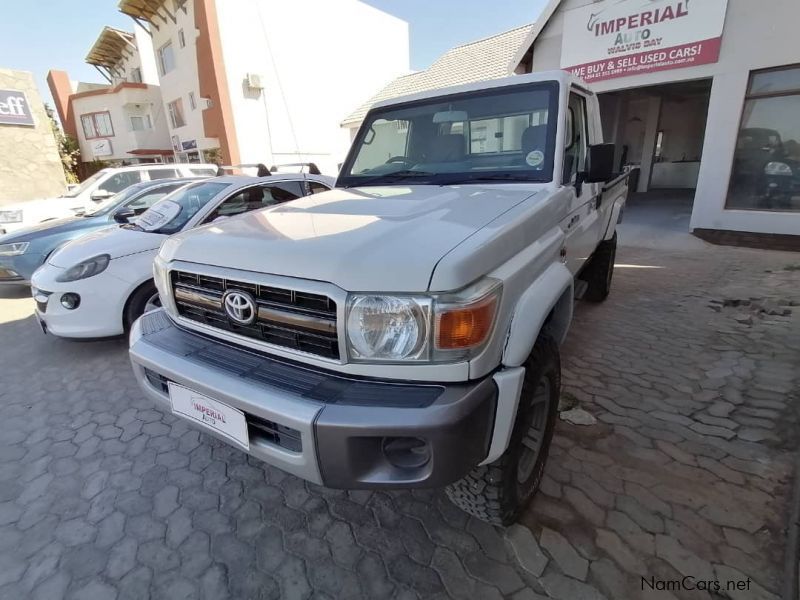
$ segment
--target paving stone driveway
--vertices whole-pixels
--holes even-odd
[[[600,306],[580,305],[564,353],[564,399],[597,416],[597,425],[582,427],[560,422],[542,490],[520,525],[503,532],[466,517],[436,492],[346,493],[316,488],[252,460],[151,407],[134,386],[124,342],[70,343],[41,336],[32,320],[28,299],[0,301],[0,598],[256,598],[437,597],[538,599],[710,598],[708,591],[642,591],[642,577],[658,588],[689,574],[693,581],[740,581],[749,589],[726,592],[732,598],[772,598],[779,593],[793,461],[800,352],[800,306],[800,272],[785,268],[800,264],[799,256],[710,246],[701,252],[620,248],[614,289],[608,302]]]

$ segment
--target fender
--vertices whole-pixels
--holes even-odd
[[[619,196],[614,202],[610,217],[603,240],[608,240],[612,238],[616,230],[616,226],[622,219],[622,214],[626,201],[625,196]]]
[[[559,262],[549,266],[521,296],[516,306],[511,322],[502,362],[505,367],[517,367],[522,365],[529,355],[544,323],[551,311],[562,298],[566,297],[566,306],[561,307],[569,313],[559,316],[560,322],[556,332],[556,340],[559,345],[563,343],[572,313],[574,279],[564,263]]]

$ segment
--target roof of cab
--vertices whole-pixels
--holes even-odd
[[[575,84],[586,90],[586,83],[566,70],[551,70],[513,76],[430,90],[409,95],[392,98],[375,104],[372,109],[455,94],[498,88],[529,84],[538,82],[555,81],[565,86]]]

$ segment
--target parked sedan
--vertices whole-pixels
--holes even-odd
[[[114,196],[97,210],[83,216],[49,221],[38,225],[0,236],[0,283],[27,284],[35,270],[41,266],[52,252],[61,245],[85,234],[120,223],[124,223],[139,215],[166,195],[197,178],[187,179],[163,179],[135,184]]]
[[[287,174],[258,178],[243,176],[225,176],[192,183],[177,190],[152,206],[133,223],[97,231],[70,242],[53,253],[46,263],[34,273],[31,281],[32,293],[36,303],[36,315],[44,331],[60,337],[77,338],[96,338],[120,335],[143,313],[160,305],[152,276],[152,262],[162,242],[170,235],[195,227],[326,190],[333,186],[334,180],[327,176],[306,174]]]

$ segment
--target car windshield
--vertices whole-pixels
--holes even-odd
[[[72,198],[76,197],[91,188],[93,184],[106,174],[106,170],[101,170],[82,182],[78,187],[70,191],[63,195],[63,197]]]
[[[139,184],[135,184],[110,197],[109,199],[103,202],[97,210],[84,214],[83,217],[94,217],[106,215],[119,206],[124,203],[145,191],[155,186],[149,182]]]
[[[558,86],[557,82],[543,82],[451,95],[376,109],[370,112],[355,141],[338,182],[342,186],[403,184],[416,183],[437,185],[489,181],[545,182],[552,180],[557,116]]]
[[[186,186],[167,196],[152,206],[139,217],[133,227],[150,232],[172,234],[181,230],[192,217],[196,214],[210,201],[230,184],[218,182],[203,182]]]

